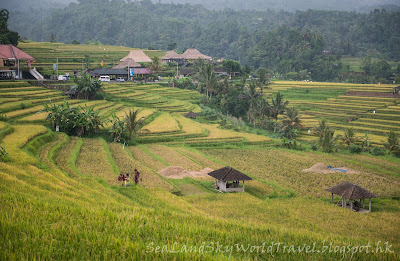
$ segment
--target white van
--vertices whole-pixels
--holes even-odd
[[[100,81],[105,82],[110,82],[110,76],[100,76],[99,80],[100,78]]]

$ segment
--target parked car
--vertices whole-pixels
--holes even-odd
[[[115,80],[118,82],[125,82],[125,78],[123,77],[119,77]]]
[[[100,76],[99,80],[100,78],[100,81],[105,82],[110,82],[110,76]]]

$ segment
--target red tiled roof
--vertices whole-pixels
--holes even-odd
[[[0,58],[3,59],[11,59],[13,58],[21,60],[34,60],[34,58],[25,52],[14,46],[10,44],[8,45],[0,45]]]

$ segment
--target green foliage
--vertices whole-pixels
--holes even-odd
[[[342,143],[346,145],[348,150],[350,150],[350,146],[358,142],[359,142],[360,138],[355,136],[357,135],[356,134],[353,128],[346,128],[344,131],[344,135],[340,136],[340,141],[341,139]]]
[[[135,110],[131,109],[126,113],[125,121],[126,129],[127,129],[129,134],[128,136],[128,140],[131,140],[132,136],[135,137],[137,133],[138,130],[144,121],[145,120],[144,117],[138,119],[138,110]]]
[[[114,112],[112,115],[111,123],[112,121],[111,134],[112,137],[115,143],[121,141],[125,128],[125,122],[124,120],[119,118]]]
[[[78,107],[71,107],[66,100],[64,103],[59,105],[50,103],[49,104],[45,103],[44,106],[44,111],[48,112],[47,120],[48,118],[52,123],[53,127],[69,134],[73,134],[81,137],[87,134],[97,134],[101,126],[103,126],[104,121],[104,117],[99,115],[99,111],[93,110],[93,107],[89,107],[85,105],[85,107],[80,106]]]
[[[302,128],[303,127],[301,123],[299,111],[293,107],[291,108],[287,108],[285,112],[285,116],[284,120],[282,120],[281,134],[285,137],[289,139],[294,139],[299,135],[298,130]]]
[[[4,147],[0,145],[0,161],[4,162],[8,158],[8,154],[5,148],[6,147]]]
[[[370,152],[372,155],[377,156],[382,156],[386,155],[386,150],[384,148],[378,147],[373,147],[373,148]]]
[[[358,145],[352,144],[349,146],[349,151],[354,154],[358,154],[362,152],[362,147]]]
[[[239,62],[235,60],[229,59],[222,61],[222,65],[223,67],[230,76],[235,72],[240,72],[241,70],[241,66]]]
[[[318,137],[318,141],[317,146],[322,149],[323,152],[329,153],[334,151],[337,147],[337,142],[340,137],[341,136],[335,135],[334,136],[335,130],[330,127],[327,123],[325,119],[323,119],[320,121],[318,126],[314,126],[314,132]]]
[[[17,46],[20,39],[19,33],[9,30],[8,25],[9,15],[9,11],[6,9],[1,9],[0,12],[0,44],[11,44],[15,46]]]
[[[383,141],[383,144],[386,150],[388,150],[389,153],[394,153],[400,150],[400,139],[399,134],[395,133],[394,131],[390,131],[388,135],[387,133],[387,141]]]
[[[77,84],[71,89],[77,91],[77,96],[79,100],[79,98],[83,98],[89,100],[90,100],[94,99],[96,95],[101,89],[102,85],[100,81],[99,80],[91,79],[90,74],[86,73],[80,77],[74,76],[74,82]]]
[[[289,139],[285,137],[281,139],[281,146],[285,148],[297,150],[303,150],[302,144],[298,141],[295,139]]]

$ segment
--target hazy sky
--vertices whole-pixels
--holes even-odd
[[[281,9],[290,11],[311,9],[344,10],[365,10],[365,7],[372,6],[376,6],[388,4],[400,5],[400,0],[155,0],[151,0],[156,3],[160,1],[163,3],[181,3],[204,4],[206,8],[213,9],[218,9],[229,8],[236,9],[246,8],[262,10],[267,8],[274,9]],[[6,8],[10,10],[16,9],[23,10],[29,10],[32,8],[47,8],[51,7],[55,8],[59,8],[69,4],[71,2],[75,2],[78,0],[0,0],[0,8]],[[131,0],[134,1],[141,1],[139,0]]]

